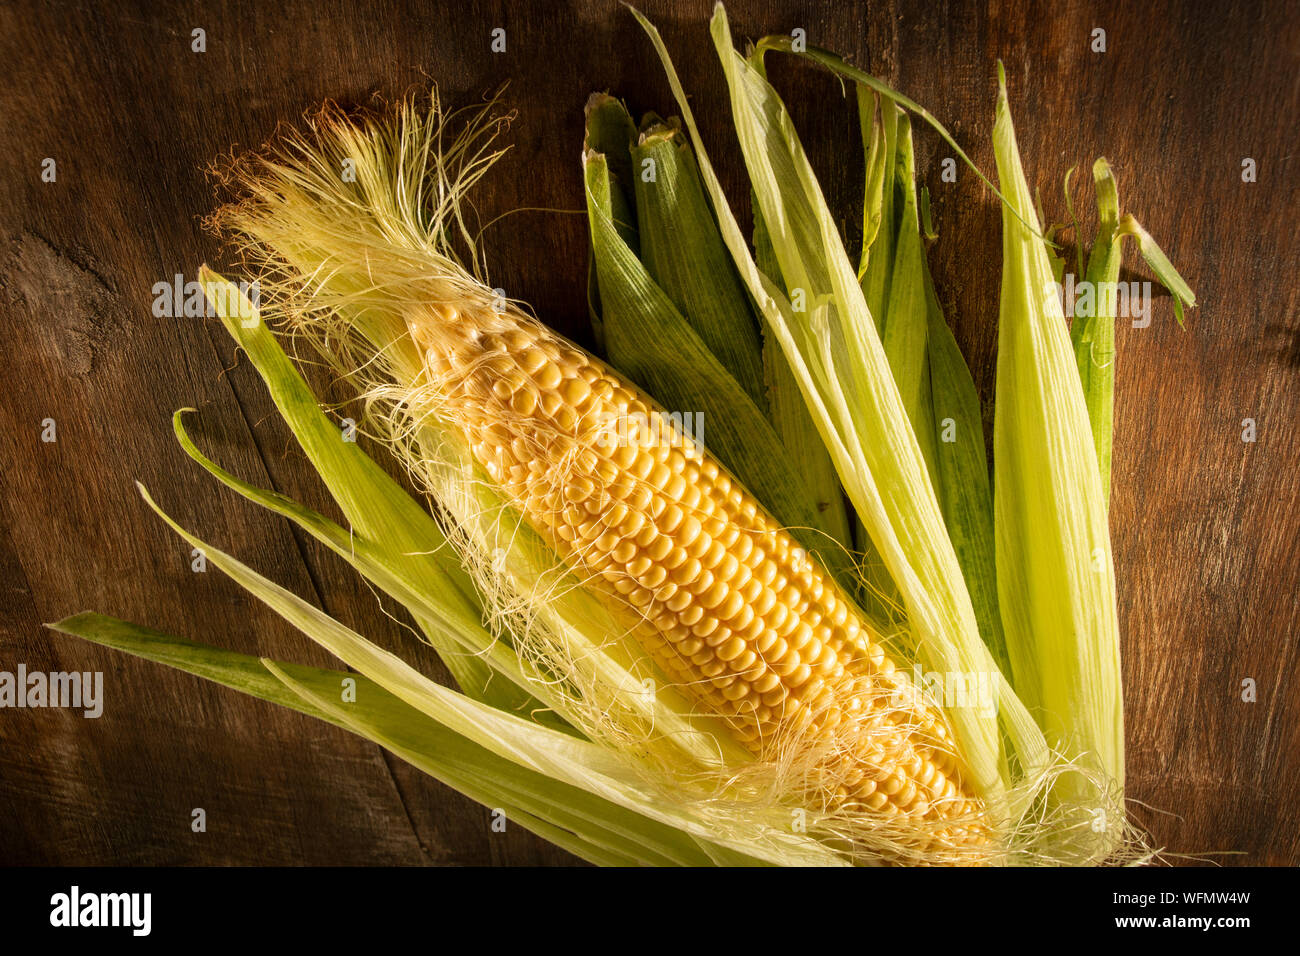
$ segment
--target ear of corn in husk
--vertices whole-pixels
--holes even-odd
[[[999,423],[999,492],[1032,484],[1025,462],[1045,453],[1056,497],[1030,516],[999,496],[998,562],[1011,674],[987,650],[953,534],[934,426],[937,369],[969,406],[925,264],[905,119],[869,159],[869,175],[895,187],[863,220],[891,249],[885,276],[852,267],[785,108],[762,74],[762,45],[751,60],[735,52],[721,8],[712,26],[766,244],[761,267],[730,212],[659,34],[642,19],[668,72],[696,157],[664,126],[629,144],[627,120],[607,100],[593,104],[584,159],[600,339],[619,372],[550,331],[484,280],[464,197],[497,156],[485,112],[462,124],[409,102],[394,117],[356,122],[333,110],[232,171],[243,198],[218,216],[257,269],[270,318],[317,349],[363,400],[369,432],[387,444],[438,509],[396,536],[388,531],[413,505],[362,454],[330,455],[327,424],[269,334],[241,337],[290,424],[344,509],[351,530],[221,470],[175,425],[186,452],[223,483],[316,536],[407,610],[444,657],[465,656],[456,693],[164,518],[233,579],[366,678],[367,704],[342,708],[324,690],[331,674],[225,655],[95,616],[62,622],[65,630],[189,670],[347,726],[473,796],[509,807],[526,826],[596,863],[1086,862],[1129,853],[1105,691],[1118,688],[1118,649],[1107,643],[1106,587],[1113,626],[1113,582],[1069,579],[1105,508],[1078,378],[1059,389],[1064,334],[1033,287],[1047,261],[1002,108],[996,142],[1007,191],[1004,320],[1012,409]],[[718,270],[723,248],[780,354],[864,530],[904,605],[903,627],[886,634],[798,534],[818,525],[817,494],[775,465],[789,450],[754,375],[756,338],[735,335],[754,314],[726,281],[710,287],[697,266]],[[743,430],[694,442],[625,372],[682,408],[742,418]],[[930,697],[921,671],[994,678],[994,712]],[[1080,836],[1080,811],[1102,805],[1120,816],[1104,837]],[[637,190],[634,157],[668,170],[665,191]],[[675,217],[689,217],[690,256],[664,245]],[[910,105],[877,81],[857,80],[892,104]],[[1084,504],[1086,532],[1067,521],[1070,500]],[[1069,623],[1043,610],[1055,595],[1075,617]],[[230,301],[228,284],[207,274],[214,301]],[[1040,414],[1070,447],[1058,449],[1032,415]],[[634,423],[632,441],[608,439],[610,426]],[[867,305],[876,283],[883,297],[879,316]],[[353,183],[336,174],[344,159],[358,172]],[[655,422],[651,442],[634,432]]]
[[[564,677],[554,707],[575,728],[622,759],[649,750],[642,770],[707,808],[729,800],[738,820],[797,809],[812,813],[824,832],[846,834],[856,845],[894,859],[978,859],[988,855],[986,827],[963,780],[943,714],[925,701],[839,588],[688,436],[674,434],[667,447],[602,449],[598,437],[612,416],[653,414],[655,406],[628,383],[509,304],[494,306],[491,290],[457,266],[423,223],[400,218],[408,185],[383,176],[386,169],[410,169],[409,157],[356,165],[370,195],[360,205],[376,222],[352,219],[345,234],[330,225],[359,208],[354,194],[321,171],[343,156],[366,156],[374,142],[423,143],[422,118],[406,113],[401,129],[331,125],[310,145],[324,161],[298,167],[287,150],[242,174],[250,199],[226,212],[226,223],[249,239],[249,255],[264,257],[269,301],[284,301],[284,315],[349,376],[372,376],[363,387],[407,463],[463,529],[481,518],[458,499],[490,493],[510,515],[509,538],[531,531],[540,550],[552,549],[556,574],[577,574],[581,586],[565,591],[517,580],[516,559],[494,560],[491,532],[454,535],[493,617],[502,620],[521,656]],[[622,655],[651,674],[657,696],[679,693],[690,703],[653,716],[725,723],[716,767],[610,704],[619,700],[542,618],[576,591],[609,614],[614,628],[577,628],[606,639],[590,656]],[[607,342],[613,341],[609,287],[600,284]],[[462,478],[464,448],[471,450],[476,475]],[[730,751],[740,745],[753,757],[738,764]]]

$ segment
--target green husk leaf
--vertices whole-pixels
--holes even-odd
[[[1084,398],[1045,244],[1040,238],[1008,108],[1004,75],[1000,69],[1000,89],[994,133],[995,156],[1009,206],[1003,213],[1003,259],[994,437],[994,508],[999,599],[1017,695],[1037,715],[1049,745],[1087,770],[1099,771],[1122,788],[1124,776],[1122,699],[1114,572],[1105,501]],[[1073,774],[1062,778],[1054,791],[1061,800],[1085,805],[1100,800],[1092,776]]]
[[[1071,327],[1071,339],[1087,408],[1104,494],[1109,498],[1115,374],[1115,321],[1116,301],[1107,293],[1119,280],[1122,261],[1122,240],[1119,234],[1119,204],[1116,181],[1105,158],[1101,158],[1094,164],[1093,171],[1099,222],[1097,233],[1087,261],[1086,279],[1093,291],[1092,305],[1085,316],[1076,308]]]
[[[894,167],[896,234],[892,267],[888,282],[889,291],[885,315],[877,317],[877,326],[883,326],[882,344],[909,419],[927,465],[931,480],[937,487],[935,433],[928,352],[929,306],[926,293],[926,260],[921,238],[915,186],[915,175],[910,122],[905,114],[899,114],[895,144]],[[869,263],[868,276],[874,271]]]
[[[768,416],[791,460],[799,463],[806,482],[815,497],[816,507],[823,514],[829,533],[847,547],[862,548],[855,538],[853,523],[834,464],[800,392],[799,386],[779,343],[764,322],[762,332],[764,377],[768,402]],[[756,199],[751,204],[753,211],[753,246],[758,268],[776,284],[781,284],[780,269]],[[888,620],[888,608],[873,601],[874,595],[863,595],[856,582],[843,575],[840,582],[865,600],[866,609],[881,620]]]
[[[969,591],[980,633],[1004,676],[1012,674],[998,605],[992,499],[980,401],[973,378],[942,312],[928,268],[925,273],[929,325],[928,354],[931,377],[938,489],[944,520]]]
[[[640,243],[634,210],[627,197],[632,181],[630,146],[635,140],[636,128],[624,104],[615,97],[601,93],[593,93],[586,104],[585,148],[606,156],[612,217],[616,228],[629,247],[639,254]],[[603,355],[606,347],[594,256],[590,259],[588,271],[588,296],[589,312],[596,345]]]
[[[1087,260],[1086,274],[1090,280],[1095,275],[1099,277],[1110,275],[1111,263],[1119,228],[1120,208],[1116,181],[1108,162],[1103,158],[1098,159],[1092,168],[1098,213],[1098,231]],[[1070,213],[1078,229],[1077,218],[1072,207]],[[1114,274],[1118,277],[1118,269],[1116,265]],[[1069,173],[1067,173],[1067,198]],[[1085,268],[1081,260],[1080,269]]]
[[[605,156],[608,170],[613,182],[618,186],[618,197],[613,200],[615,207],[615,223],[620,229],[631,224],[634,228],[636,221],[632,205],[628,198],[632,194],[636,177],[631,150],[638,137],[636,126],[624,103],[608,93],[592,93],[585,107],[585,135],[584,148]],[[636,229],[622,234],[634,251],[639,251],[636,241]]]
[[[1132,236],[1138,243],[1142,256],[1159,280],[1172,295],[1174,302],[1175,315],[1180,326],[1184,325],[1184,307],[1192,308],[1196,306],[1195,294],[1151,236],[1131,214],[1126,214],[1120,221],[1119,231],[1121,235]]]
[[[879,96],[864,86],[856,85],[860,130],[864,149],[866,178],[864,201],[862,252],[859,268],[859,279],[863,278],[869,262],[869,253],[878,238],[882,221],[889,221],[885,219],[886,184],[892,172],[891,157],[879,108]]]
[[[757,408],[766,412],[759,327],[746,294],[718,232],[688,145],[678,129],[660,124],[645,131],[631,151],[634,168],[641,171],[633,180],[641,244],[640,257],[647,271],[729,374],[743,387]]]
[[[867,176],[864,204],[864,242],[858,272],[866,303],[880,334],[884,335],[898,238],[896,200],[897,151],[900,110],[888,99],[877,112],[877,95],[860,86],[858,96],[860,124],[863,131]],[[865,237],[869,228],[871,241]]]
[[[1081,302],[1075,304],[1071,336],[1089,415],[1103,488],[1108,500],[1110,488],[1116,355],[1115,327],[1124,237],[1133,237],[1148,264],[1161,282],[1172,294],[1177,321],[1183,325],[1183,304],[1194,307],[1195,295],[1150,236],[1129,214],[1121,218],[1116,180],[1106,158],[1099,158],[1092,167],[1098,212],[1098,230],[1087,260],[1086,278],[1091,294],[1092,307],[1080,309]]]
[[[434,683],[398,657],[377,646],[292,593],[261,576],[232,557],[194,537],[162,511],[141,487],[146,502],[181,538],[204,551],[208,561],[329,652],[432,720],[512,763],[581,790],[694,837],[717,843],[731,850],[785,865],[844,865],[846,861],[810,837],[765,826],[748,833],[721,832],[705,824],[688,807],[670,803],[620,756],[601,746],[515,716]]]
[[[57,631],[189,673],[346,729],[382,746],[429,775],[487,807],[504,810],[508,819],[593,863],[605,865],[708,865],[712,846],[683,837],[678,831],[502,758],[420,712],[363,675],[254,657],[194,642],[99,614],[82,613],[48,626]],[[356,682],[356,703],[337,704],[344,678]]]
[[[705,841],[685,839],[682,833],[541,773],[529,771],[460,735],[452,735],[424,714],[389,694],[399,718],[378,725],[369,702],[363,712],[336,702],[335,688],[310,686],[272,662],[264,662],[267,669],[293,691],[339,721],[347,729],[373,740],[424,772],[456,788],[473,787],[465,794],[554,843],[597,865],[702,865],[690,842],[701,848]],[[420,718],[437,730],[437,739],[427,744],[421,735],[411,733],[412,726],[422,729]],[[460,771],[453,780],[444,780],[452,754]],[[374,687],[381,694],[387,693],[377,683]]]
[[[393,559],[391,553],[352,533],[283,495],[259,488],[238,478],[203,455],[184,430],[183,414],[193,409],[182,409],[175,413],[172,424],[178,441],[190,458],[231,489],[251,501],[290,520],[335,552],[377,587],[404,605],[445,649],[443,657],[468,657],[501,675],[518,689],[520,698],[531,703],[528,709],[515,711],[559,729],[569,729],[549,708],[554,702],[537,700],[534,689],[545,695],[546,687],[531,680],[524,672],[515,653],[484,626],[480,615],[469,612],[441,582],[412,576],[410,563]],[[508,699],[510,695],[498,694],[499,699]]]
[[[804,483],[820,518],[820,524],[832,541],[831,568],[843,585],[854,589],[852,565],[855,559],[845,550],[854,547],[854,536],[841,485],[833,463],[803,400],[796,380],[778,343],[765,334],[763,358],[769,410],[768,416],[789,460],[797,463]],[[826,558],[824,545],[822,555]]]
[[[240,289],[204,265],[199,274],[206,296],[228,332],[256,367],[280,413],[357,535],[383,549],[387,561],[398,567],[420,592],[437,593],[455,606],[461,618],[481,619],[482,610],[473,586],[437,523],[419,504],[353,442],[344,441],[342,430],[321,411],[316,399],[259,314]],[[464,654],[460,647],[449,641],[435,622],[420,619],[415,619],[463,691],[505,709],[527,712],[538,707],[535,698],[504,681],[491,681],[491,669],[482,661]]]

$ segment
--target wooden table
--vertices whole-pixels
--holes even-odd
[[[585,337],[587,244],[578,160],[586,95],[611,88],[637,111],[674,109],[663,76],[633,18],[613,2],[419,2],[368,10],[347,3],[297,0],[284,4],[8,4],[0,9],[0,315],[0,462],[0,670],[103,670],[107,709],[96,721],[58,710],[0,711],[0,863],[542,864],[570,859],[518,829],[493,834],[488,813],[359,738],[198,680],[44,631],[41,623],[90,608],[226,647],[321,664],[325,655],[218,573],[193,573],[188,548],[150,515],[132,486],[139,479],[179,521],[351,624],[441,673],[341,562],[287,526],[217,486],[187,460],[171,437],[170,412],[192,405],[197,440],[236,474],[330,511],[324,495],[251,369],[213,320],[153,318],[153,283],[231,261],[199,221],[215,204],[203,167],[222,152],[253,146],[327,96],[351,106],[437,81],[449,103],[471,103],[509,79],[513,151],[477,198],[484,217],[526,205],[487,233],[494,279],[564,333]],[[1187,276],[1202,302],[1180,331],[1164,297],[1147,329],[1120,328],[1113,525],[1124,642],[1130,793],[1137,818],[1170,851],[1233,863],[1300,863],[1300,696],[1297,692],[1300,368],[1294,233],[1300,30],[1281,4],[1008,4],[772,3],[731,11],[738,38],[803,27],[812,42],[841,51],[930,107],[989,172],[996,58],[1004,59],[1027,172],[1059,219],[1064,171],[1105,154],[1116,167],[1123,206],[1142,220]],[[930,255],[942,297],[991,416],[1000,245],[997,205],[969,172],[941,181],[942,144],[929,131],[918,135],[918,170],[933,194],[941,239]],[[848,235],[857,227],[861,166],[853,108],[825,74],[784,62],[773,69]],[[706,25],[710,4],[646,2],[679,63],[730,191],[743,209],[747,194]],[[489,51],[494,27],[506,29],[506,53]],[[207,811],[207,832],[191,832],[193,808]],[[1242,182],[1244,159],[1256,160],[1257,182]],[[1094,28],[1106,30],[1106,52],[1092,52]],[[42,442],[43,420],[54,419],[58,441]],[[1243,419],[1256,422],[1256,441],[1242,442]],[[55,159],[56,181],[42,181],[45,158]],[[206,52],[192,51],[196,28],[205,30]],[[1134,278],[1151,278],[1133,254]]]

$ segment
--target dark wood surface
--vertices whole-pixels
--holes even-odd
[[[147,512],[131,483],[140,479],[181,522],[351,624],[441,672],[342,563],[276,519],[222,490],[186,459],[171,437],[170,412],[193,405],[199,441],[235,473],[328,510],[324,495],[252,371],[213,321],[151,317],[152,284],[227,258],[199,222],[215,201],[202,169],[221,152],[253,146],[327,96],[351,105],[437,81],[449,103],[471,103],[509,79],[513,150],[476,198],[485,218],[521,206],[557,210],[513,214],[487,233],[494,279],[564,333],[585,336],[586,237],[579,165],[583,104],[591,90],[613,89],[637,111],[673,109],[661,72],[630,14],[614,3],[294,3],[9,3],[0,7],[0,463],[0,670],[103,670],[107,709],[97,721],[56,710],[0,711],[0,863],[539,864],[570,858],[523,832],[492,833],[488,813],[357,737],[174,672],[48,633],[41,624],[89,608],[248,652],[326,664],[325,655],[216,572],[193,574],[187,548]],[[1124,643],[1129,781],[1136,815],[1162,847],[1227,863],[1300,863],[1300,694],[1296,693],[1300,508],[1300,346],[1294,238],[1300,33],[1285,4],[862,3],[735,3],[730,15],[738,38],[804,27],[811,41],[844,53],[933,109],[987,172],[997,58],[1005,60],[1026,168],[1058,217],[1061,176],[1103,154],[1115,165],[1123,207],[1141,219],[1187,276],[1202,301],[1181,331],[1163,297],[1149,329],[1120,328],[1113,519]],[[1000,244],[997,205],[965,169],[955,185],[939,181],[943,145],[923,131],[917,155],[942,237],[930,255],[942,297],[991,415]],[[813,69],[782,62],[773,70],[850,237],[857,226],[861,168],[854,112],[833,82]],[[646,2],[677,60],[733,197],[748,205],[719,72],[707,34],[708,2]],[[489,32],[507,29],[507,53],[489,52]],[[1107,30],[1107,53],[1090,52],[1092,28]],[[207,833],[190,831],[192,808],[207,810]],[[206,29],[207,52],[191,52],[192,28]],[[43,158],[57,160],[57,182],[40,181]],[[1258,162],[1258,182],[1242,183],[1244,157]],[[57,421],[57,443],[40,441],[45,418]],[[1257,442],[1241,441],[1245,418],[1257,422]],[[1258,686],[1254,703],[1241,700],[1244,678]]]

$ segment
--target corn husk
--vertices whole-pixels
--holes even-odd
[[[971,598],[981,636],[1004,675],[1009,671],[996,594],[991,494],[980,403],[970,372],[944,317],[926,260],[921,236],[933,234],[927,202],[920,202],[916,189],[911,126],[906,114],[888,99],[880,110],[878,95],[859,86],[859,108],[867,159],[867,177],[864,222],[875,239],[865,242],[859,276],[866,297],[881,297],[876,326],[883,330],[882,342],[923,455]]]
[[[1037,716],[1050,746],[1076,764],[1078,771],[1059,780],[1053,798],[1076,811],[1077,819],[1062,830],[1062,839],[1109,841],[1119,838],[1114,822],[1123,815],[1124,747],[1119,637],[1113,564],[1105,500],[1084,397],[1050,263],[1020,159],[1002,79],[994,131],[994,150],[1008,207],[1003,215],[1003,262],[994,435],[994,506],[999,594],[1015,685],[1023,701]]]
[[[423,714],[363,675],[250,656],[186,640],[98,614],[83,613],[52,625],[57,631],[174,668],[338,726],[384,747],[429,775],[486,806],[503,811],[507,819],[590,862],[602,865],[699,865],[709,863],[709,853],[674,828],[631,813],[577,788],[516,765]],[[357,705],[339,706],[339,690],[345,679],[355,682]]]
[[[849,593],[857,595],[859,602],[883,630],[887,629],[895,616],[898,603],[889,599],[895,592],[873,550],[864,554],[833,462],[804,401],[796,378],[777,340],[764,325],[762,339],[763,378],[768,402],[769,417],[791,460],[799,463],[799,469],[813,497],[826,531],[841,547],[830,564]],[[754,213],[755,258],[762,270],[779,282],[779,268],[759,212]],[[877,587],[865,587],[863,581],[880,580]]]
[[[767,401],[763,387],[762,344],[757,321],[711,215],[689,146],[675,126],[656,122],[641,133],[631,152],[634,169],[654,170],[655,176],[641,175],[634,179],[638,228],[642,239],[640,258],[650,274],[697,331],[706,346],[761,410],[766,411]]]
[[[1092,167],[1098,214],[1098,228],[1083,273],[1092,293],[1092,305],[1083,314],[1075,313],[1071,326],[1071,339],[1088,410],[1104,493],[1108,499],[1110,493],[1114,394],[1116,374],[1115,330],[1117,299],[1111,292],[1120,278],[1124,237],[1134,238],[1148,264],[1172,295],[1177,320],[1182,325],[1184,305],[1195,307],[1195,297],[1190,288],[1149,235],[1131,215],[1121,219],[1117,184],[1109,163],[1100,157]],[[1057,271],[1056,278],[1059,284],[1062,275]],[[1066,194],[1069,198],[1067,177]]]

